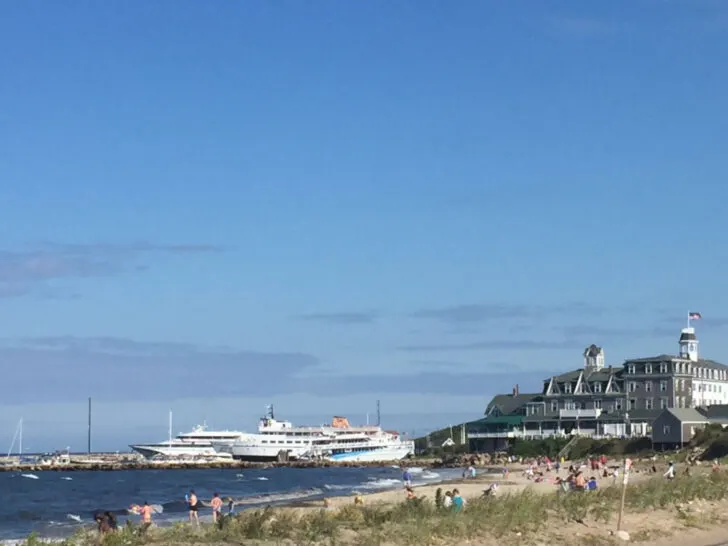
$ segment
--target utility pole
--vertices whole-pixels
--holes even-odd
[[[87,448],[88,454],[91,454],[92,444],[91,445],[92,423],[92,400],[90,396],[88,399],[88,429]]]

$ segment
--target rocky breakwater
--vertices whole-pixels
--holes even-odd
[[[502,456],[493,456],[489,454],[476,453],[474,454],[461,454],[445,456],[441,459],[431,459],[418,461],[420,466],[428,466],[443,468],[455,468],[472,466],[475,467],[487,467],[495,465],[503,465],[507,463],[507,459]]]
[[[0,472],[18,472],[27,473],[42,472],[109,471],[158,469],[242,469],[247,468],[254,469],[286,467],[291,468],[360,467],[376,467],[406,464],[402,461],[368,463],[317,461],[297,461],[262,463],[241,461],[191,462],[155,462],[151,461],[121,462],[110,461],[85,463],[73,461],[69,464],[55,465],[29,464],[10,464],[0,465]],[[419,466],[435,466],[425,464],[421,460],[407,464]]]

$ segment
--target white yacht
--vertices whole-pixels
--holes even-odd
[[[288,421],[280,421],[275,418],[272,406],[269,406],[267,415],[259,420],[258,433],[246,435],[231,443],[213,443],[218,452],[231,455],[236,459],[251,461],[265,461],[305,459],[323,459],[335,461],[374,462],[399,460],[414,453],[414,442],[403,440],[398,433],[383,430],[377,425],[351,426],[345,417],[334,417],[330,424],[315,426],[294,426]]]
[[[231,444],[248,435],[238,431],[211,431],[204,425],[198,425],[189,432],[178,434],[175,438],[170,437],[167,441],[157,443],[129,445],[131,449],[147,458],[175,458],[179,459],[196,458],[231,458],[218,452],[214,446]]]

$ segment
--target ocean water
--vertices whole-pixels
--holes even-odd
[[[128,508],[133,504],[148,503],[162,506],[163,512],[155,515],[155,522],[163,525],[188,517],[184,496],[192,488],[201,500],[208,502],[214,492],[236,499],[236,510],[263,505],[288,503],[300,500],[371,492],[402,487],[400,468],[388,466],[353,468],[306,468],[157,470],[94,472],[38,472],[31,474],[0,472],[0,490],[4,495],[4,502],[0,504],[0,541],[24,537],[33,531],[46,538],[60,538],[72,534],[79,526],[92,524],[95,512],[113,510],[121,523],[128,518],[138,522],[139,517],[128,515]],[[460,477],[462,469],[443,469],[431,470],[413,469],[414,486]],[[209,516],[209,509],[202,508],[201,517]]]

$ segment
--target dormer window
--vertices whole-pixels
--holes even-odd
[[[649,363],[645,365],[645,373],[648,374],[652,374],[652,365],[653,364]]]
[[[593,391],[596,393],[601,393],[602,391],[602,385],[600,382],[597,382],[593,383]]]
[[[635,365],[633,364],[629,364],[628,367],[628,374],[633,375],[635,374]]]
[[[570,382],[568,382],[564,384],[564,393],[567,394],[571,394],[572,392],[572,386]]]
[[[668,366],[666,362],[661,362],[660,365],[660,373],[663,374],[668,373]]]

